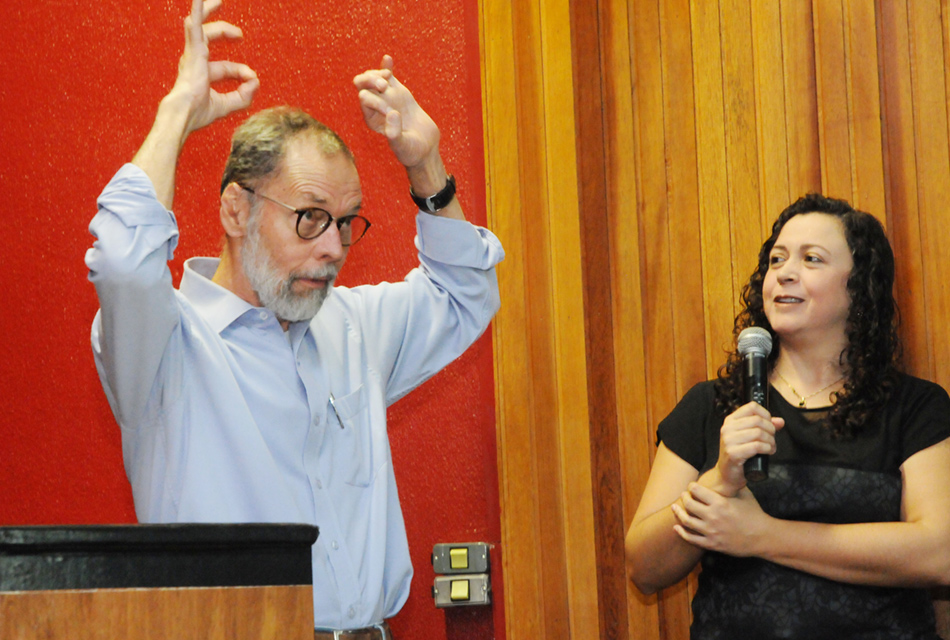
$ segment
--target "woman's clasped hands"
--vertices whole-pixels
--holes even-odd
[[[770,518],[761,508],[747,485],[742,465],[756,454],[773,455],[776,450],[775,433],[784,426],[784,419],[771,416],[765,408],[751,401],[725,418],[721,431],[719,458],[715,467],[709,472],[720,476],[713,489],[693,481],[671,507],[677,521],[673,529],[684,540],[702,549],[740,556],[759,555],[757,549],[766,532]]]

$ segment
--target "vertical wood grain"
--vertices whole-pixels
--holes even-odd
[[[510,638],[525,638],[534,633],[544,633],[550,615],[545,615],[545,603],[552,601],[545,586],[564,584],[557,579],[561,565],[555,557],[550,565],[544,564],[544,551],[555,552],[561,545],[542,534],[561,531],[556,527],[540,528],[541,504],[538,488],[534,418],[554,403],[535,403],[535,390],[547,377],[533,374],[533,369],[547,365],[543,357],[539,363],[532,356],[532,345],[544,344],[543,335],[536,341],[530,340],[531,315],[527,305],[530,259],[527,248],[537,246],[537,242],[525,242],[523,190],[529,198],[537,192],[523,189],[522,166],[527,163],[522,160],[522,138],[533,134],[533,127],[521,132],[513,115],[531,98],[518,91],[520,78],[531,74],[519,74],[515,62],[514,7],[506,1],[482,0],[481,9],[483,95],[488,215],[489,224],[506,246],[506,260],[497,270],[503,309],[493,321],[496,387],[496,423],[499,459],[501,519],[506,607],[506,635]],[[548,566],[548,580],[539,568]],[[537,67],[526,62],[527,70]],[[559,519],[555,507],[553,517]]]
[[[668,231],[673,341],[666,349],[672,360],[667,357],[664,371],[654,368],[650,375],[670,377],[674,382],[674,395],[669,404],[653,415],[659,418],[670,410],[677,399],[699,380],[704,379],[707,366],[704,326],[697,322],[704,313],[702,243],[700,229],[698,159],[696,123],[690,4],[687,0],[659,1],[660,48],[663,98],[664,153],[666,168],[666,196],[669,227]],[[666,623],[680,633],[686,631],[691,620],[689,603],[696,586],[695,573],[688,578],[686,588],[669,590],[660,599]]]
[[[526,423],[534,444],[533,457],[536,476],[533,480],[538,507],[535,537],[517,540],[516,554],[523,550],[539,554],[535,559],[539,564],[524,564],[520,569],[538,573],[540,592],[543,596],[544,630],[548,635],[569,634],[569,617],[563,613],[564,603],[568,601],[568,573],[565,561],[564,497],[562,492],[554,489],[562,484],[560,443],[557,417],[559,408],[556,372],[560,366],[557,359],[555,338],[551,233],[551,218],[546,213],[551,206],[546,167],[549,153],[545,139],[548,116],[545,111],[544,28],[539,2],[513,3],[513,70],[516,78],[517,109],[498,113],[511,129],[523,157],[519,168],[524,206],[517,214],[522,222],[527,290],[523,302],[526,306],[528,359],[517,361],[522,368],[529,366],[531,389],[531,421]],[[519,358],[521,354],[516,351],[511,354]],[[531,123],[520,127],[515,123]]]
[[[610,230],[607,187],[606,118],[603,107],[608,93],[605,64],[610,47],[609,23],[603,19],[611,17],[609,4],[573,2],[571,6],[571,22],[578,188],[586,361],[590,441],[598,446],[590,447],[599,626],[601,638],[622,639],[628,636],[627,606],[627,583],[624,552],[624,518],[615,375],[611,279],[603,276],[611,271]]]
[[[950,217],[947,213],[947,204],[950,200],[950,158],[948,150],[947,95],[945,71],[933,62],[945,60],[943,23],[940,0],[908,2],[912,59],[912,76],[915,115],[918,182],[917,186],[923,255],[927,257],[924,266],[923,286],[918,289],[926,302],[926,314],[930,320],[928,328],[928,349],[935,365],[932,378],[946,388],[950,385],[950,332],[946,331],[944,320],[950,313],[950,287],[944,266],[938,258],[950,234]]]
[[[780,0],[782,27],[781,39],[784,63],[784,83],[788,160],[789,202],[808,192],[822,191],[821,163],[818,127],[818,112],[814,29],[811,3],[798,0]],[[770,87],[763,85],[761,91],[769,91]],[[774,218],[781,209],[770,212]]]
[[[592,486],[586,355],[584,299],[581,256],[577,161],[575,143],[575,106],[570,98],[574,95],[570,3],[565,0],[541,0],[541,22],[544,34],[541,44],[545,72],[544,90],[546,165],[550,206],[547,212],[551,222],[553,320],[557,358],[556,377],[558,400],[557,423],[561,465],[561,488],[564,498],[564,528],[570,628],[572,637],[599,636],[599,619]]]
[[[850,199],[852,190],[851,142],[849,120],[849,87],[846,55],[848,36],[847,16],[842,7],[843,0],[814,0],[814,36],[817,79],[819,141],[821,156],[822,190],[828,196]]]
[[[761,212],[757,126],[753,50],[749,45],[752,40],[750,3],[746,0],[721,0],[720,5],[725,117],[725,133],[729,208],[736,258],[733,280],[734,292],[730,300],[735,300],[755,262],[749,257],[756,255],[761,244],[763,227]],[[715,318],[731,328],[733,318],[739,309],[735,304],[731,314]],[[712,360],[719,363],[723,358],[721,353]]]
[[[915,122],[907,2],[879,1],[881,29],[883,98],[886,146],[885,151],[885,197],[890,217],[888,229],[897,264],[895,294],[901,314],[902,334],[904,342],[904,365],[910,371],[925,377],[932,376],[932,364],[927,342],[927,317],[924,296],[911,294],[924,277],[918,210]]]
[[[530,574],[509,579],[505,592],[509,638],[687,638],[695,576],[648,599],[627,584],[625,604],[618,583],[616,543],[635,509],[655,451],[655,427],[692,383],[714,375],[731,344],[739,293],[755,264],[757,251],[779,211],[809,190],[842,197],[885,221],[898,259],[898,295],[907,371],[946,384],[950,381],[950,333],[941,329],[950,308],[950,292],[940,258],[943,239],[950,236],[950,91],[947,0],[830,0],[759,2],[752,0],[516,0],[503,10],[497,0],[482,0],[487,162],[492,223],[510,251],[499,273],[505,297],[495,329],[501,471],[504,475],[507,570]]]
[[[663,118],[668,211],[673,329],[674,339],[672,345],[675,368],[673,375],[677,398],[706,373],[705,351],[695,346],[704,342],[704,335],[695,320],[703,315],[702,247],[699,230],[699,188],[697,172],[697,147],[693,82],[693,57],[690,34],[690,12],[688,0],[667,0],[659,4],[662,78],[663,84]]]
[[[637,89],[633,106],[636,140],[634,155],[637,165],[637,216],[640,224],[641,270],[643,305],[643,342],[646,376],[647,437],[652,440],[653,434],[649,425],[655,424],[654,416],[665,414],[674,405],[677,394],[675,360],[669,357],[675,342],[674,296],[676,288],[671,241],[672,221],[670,217],[669,185],[666,142],[666,114],[663,109],[668,100],[662,59],[661,4],[653,0],[635,0],[632,4],[630,28],[634,45],[634,84]],[[661,636],[671,628],[677,632],[688,627],[689,620],[688,597],[685,589],[681,588],[663,593],[656,597]],[[683,78],[677,78],[677,85],[683,85]],[[677,126],[678,122],[670,122],[669,126]]]
[[[878,59],[879,41],[875,3],[864,0],[848,0],[847,56],[850,103],[851,107],[850,122],[852,130],[854,185],[849,200],[857,208],[871,213],[886,223],[886,213],[884,179],[884,147],[882,138],[880,68]]]
[[[694,70],[694,89],[696,108],[699,190],[700,236],[702,241],[705,343],[708,376],[714,375],[716,364],[722,360],[723,349],[731,342],[731,326],[736,296],[734,285],[739,278],[732,267],[738,257],[734,254],[727,171],[727,155],[721,33],[718,2],[691,3],[691,16]],[[657,423],[665,414],[654,417]]]
[[[603,108],[606,207],[608,227],[605,245],[609,250],[609,272],[598,276],[609,278],[611,309],[617,435],[619,444],[623,517],[620,533],[624,535],[626,525],[637,506],[652,458],[653,442],[646,428],[647,418],[642,292],[640,285],[642,277],[639,231],[636,140],[634,114],[635,110],[634,73],[631,62],[633,42],[630,29],[632,9],[625,0],[611,0],[602,3],[601,16],[604,85]],[[627,638],[642,640],[654,640],[659,638],[657,609],[653,601],[638,596],[631,582],[625,580],[627,611]]]
[[[565,637],[597,633],[599,614],[587,389],[586,344],[573,107],[573,74],[569,3],[561,0],[510,3],[487,0],[482,3],[485,72],[486,166],[489,177],[490,218],[504,243],[522,252],[510,290],[511,294],[495,322],[497,384],[499,391],[499,452],[501,461],[505,572],[524,577],[505,583],[506,606],[516,607],[506,620],[509,637]],[[519,377],[527,382],[510,385],[506,382]],[[526,607],[529,615],[523,618],[516,613]],[[502,284],[506,264],[498,272]]]
[[[785,66],[783,51],[781,3],[775,2],[751,3],[752,36],[754,69],[757,144],[759,151],[759,179],[761,187],[760,210],[760,222],[762,229],[768,229],[776,211],[780,211],[790,202],[789,177],[789,158],[786,104],[787,99],[785,83],[776,81],[785,77]]]

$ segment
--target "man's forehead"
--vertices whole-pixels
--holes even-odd
[[[311,165],[315,168],[321,169],[328,166],[349,167],[356,174],[356,165],[352,158],[342,150],[327,150],[312,136],[299,136],[287,143],[284,158],[284,164],[288,165],[294,162],[299,162],[305,165]]]
[[[312,142],[294,140],[287,148],[283,159],[272,177],[275,182],[284,182],[287,186],[313,184],[349,190],[360,190],[359,176],[354,162],[345,152],[328,153]],[[316,202],[326,201],[321,194],[307,190],[307,196]]]

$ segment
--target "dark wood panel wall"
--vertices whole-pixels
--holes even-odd
[[[884,221],[898,258],[898,294],[907,371],[950,387],[950,281],[942,255],[950,234],[950,149],[948,124],[950,61],[947,0],[480,0],[489,222],[504,242],[509,256],[498,271],[504,304],[494,326],[507,638],[687,638],[692,578],[654,598],[642,598],[625,579],[622,540],[655,454],[655,426],[692,384],[715,374],[729,346],[738,297],[772,221],[788,203],[810,190],[846,199]]]

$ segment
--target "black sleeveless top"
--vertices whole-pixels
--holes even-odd
[[[786,427],[777,433],[777,453],[771,457],[769,479],[748,486],[765,512],[777,518],[835,524],[900,521],[902,483],[899,469],[904,460],[919,451],[950,437],[950,398],[939,385],[902,375],[889,402],[874,423],[850,440],[831,441],[820,424],[827,411],[793,408],[775,389],[770,390],[770,413],[786,419]],[[698,589],[693,602],[692,640],[798,638],[812,640],[896,640],[938,640],[929,590],[862,586],[833,581],[756,558],[739,558],[708,551],[703,557]],[[714,383],[708,380],[693,387],[658,427],[658,437],[671,451],[703,473],[717,462],[722,419],[714,410]]]

